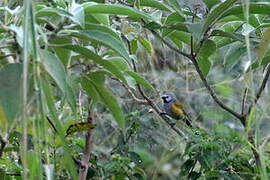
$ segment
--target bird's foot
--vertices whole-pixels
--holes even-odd
[[[176,123],[174,123],[170,122],[169,124],[171,128],[175,128],[174,127]]]

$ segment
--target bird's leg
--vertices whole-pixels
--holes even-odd
[[[174,128],[174,127],[176,123],[172,122],[169,122],[170,127],[173,128]]]

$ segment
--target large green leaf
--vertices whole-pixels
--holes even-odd
[[[270,28],[267,29],[263,32],[261,40],[257,50],[258,58],[259,62],[261,63],[261,62],[269,48],[270,40]]]
[[[173,12],[175,13],[170,14],[166,19],[164,23],[164,26],[168,26],[173,25],[176,23],[180,23],[179,22],[183,24],[183,23],[185,20],[185,18],[177,13]],[[162,34],[163,37],[168,35],[169,33],[173,31],[173,28],[169,29],[163,29]]]
[[[154,87],[144,78],[138,74],[132,71],[125,71],[128,75],[135,79],[136,83],[139,84],[140,84],[151,90],[154,90]]]
[[[246,47],[244,47],[242,43],[238,42],[231,44],[230,47],[230,48],[227,53],[225,57],[225,61],[224,63],[225,67],[229,69],[230,70],[241,60],[241,56],[246,52]]]
[[[22,73],[22,64],[18,63],[14,64],[9,64],[5,65],[1,70],[0,68],[0,82],[1,86],[0,91],[0,122],[2,126],[7,125],[9,125],[5,123],[14,121],[15,118],[21,114],[22,106],[22,77],[21,79]]]
[[[159,1],[155,0],[140,0],[140,5],[142,6],[146,6],[156,8],[160,10],[170,11],[169,7],[166,6],[166,5]]]
[[[223,37],[230,38],[237,41],[245,42],[245,37],[242,35],[237,33],[227,32],[220,30],[213,30],[211,34],[211,36],[219,36]]]
[[[117,32],[116,32],[111,28],[110,28],[107,26],[99,24],[87,23],[85,26],[85,30],[97,30],[102,32],[107,33],[114,37],[115,38],[120,41],[122,41],[122,40]]]
[[[75,22],[81,26],[84,27],[85,23],[85,19],[84,10],[83,6],[79,4],[74,4],[74,6],[72,10],[71,11],[72,16],[70,17],[73,21],[74,22]]]
[[[180,5],[177,0],[165,0],[163,1],[167,4],[179,14],[182,15],[182,9]]]
[[[101,44],[109,47],[114,50],[122,56],[127,60],[130,60],[129,54],[125,45],[122,41],[116,38],[110,34],[106,32],[98,31],[100,30],[96,30],[92,29],[94,30],[90,30],[72,31],[68,31],[72,33],[70,34],[81,39],[86,40],[92,40]]]
[[[212,7],[221,2],[219,1],[221,0],[203,0],[203,1],[206,5],[209,10],[211,10]]]
[[[151,44],[148,40],[141,37],[139,37],[138,40],[142,46],[146,49],[149,54],[152,54],[153,52],[153,48]]]
[[[270,3],[250,3],[249,6],[249,13],[252,14],[264,14],[269,15],[270,9]],[[223,18],[230,15],[242,15],[243,13],[243,9],[242,5],[235,5],[223,14],[222,15],[220,18]]]
[[[68,145],[67,144],[67,140],[66,140],[64,131],[58,115],[55,106],[54,98],[50,84],[48,84],[45,78],[42,78],[45,76],[41,76],[40,83],[41,81],[41,89],[43,92],[44,98],[45,96],[44,100],[46,100],[46,104],[48,108],[49,113],[47,117],[49,119],[51,119],[55,126],[57,130],[57,134],[60,138],[61,139],[61,143],[63,143],[63,147],[64,151],[62,160],[65,165],[66,163],[66,167],[71,175],[73,179],[78,179],[77,170],[76,172],[75,168],[71,155],[71,151]]]
[[[123,113],[116,99],[111,92],[108,87],[105,87],[104,84],[100,83],[100,76],[104,76],[104,74],[102,75],[101,73],[97,74],[97,72],[92,72],[94,73],[90,73],[87,77],[84,78],[83,82],[86,84],[91,84],[92,87],[94,87],[100,98],[109,109],[111,112],[114,118],[120,127],[125,127],[125,118]],[[94,97],[92,93],[88,95],[91,97]],[[86,92],[90,92],[88,91],[86,90]],[[82,86],[85,87],[85,85]]]
[[[226,12],[237,0],[226,0],[226,1],[220,4],[213,9],[209,14],[203,26],[202,33],[203,33],[210,27],[219,19],[223,16],[224,18],[224,15]]]
[[[41,61],[45,69],[55,81],[63,93],[67,98],[67,99],[73,110],[74,111],[75,111],[76,105],[76,101],[75,96],[71,88],[67,82],[67,75],[65,71],[65,69],[61,61],[55,55],[48,51],[44,50],[42,51],[41,52]]]
[[[134,8],[132,8],[125,6],[119,5],[99,4],[92,2],[89,2],[82,4],[85,10],[85,13],[89,13],[94,14],[96,13],[109,14],[126,15],[132,18],[134,18],[138,19],[142,18],[146,20],[151,19],[151,18],[152,17],[147,14]]]
[[[63,66],[67,66],[71,56],[71,51],[60,47],[53,47],[53,49],[58,57],[62,62],[65,65]],[[66,44],[71,44],[72,42],[72,41],[71,37],[55,37],[57,38],[52,38],[50,41],[51,44],[59,44],[57,45]]]
[[[209,60],[209,58],[216,50],[216,44],[211,40],[209,39],[205,41],[200,50],[200,51],[197,56],[198,56],[198,63],[200,68],[202,72],[205,76],[207,75],[210,69],[211,64]]]
[[[111,63],[115,65],[118,69],[122,71],[123,71],[131,69],[129,68],[129,64],[121,57],[113,57],[105,59],[111,62]]]
[[[76,45],[64,45],[60,47],[64,48],[69,49],[86,57],[91,59],[95,62],[102,66],[109,71],[114,75],[121,80],[123,81],[121,82],[127,83],[125,78],[121,71],[120,72],[120,68],[116,67],[114,64],[109,61],[107,61],[103,59],[98,55],[94,53],[90,50],[84,47],[83,47]]]

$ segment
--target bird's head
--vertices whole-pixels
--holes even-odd
[[[170,93],[167,93],[161,96],[162,100],[163,98],[163,103],[169,103],[175,101],[176,99],[174,95]]]

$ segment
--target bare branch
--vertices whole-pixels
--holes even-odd
[[[126,84],[122,83],[119,79],[112,77],[110,78],[120,83],[132,97],[132,100],[139,104],[148,104],[148,102],[146,100],[137,98],[135,94],[133,92]]]
[[[158,37],[159,39],[171,49],[179,54],[181,54],[183,56],[189,58],[187,59],[191,59],[191,55],[188,54],[183,52],[184,51],[182,51],[178,49],[172,45],[158,34],[158,33],[153,30],[150,30],[154,36]]]
[[[7,143],[7,142],[0,134],[0,144],[1,142],[0,151],[0,158],[1,158],[5,147]]]
[[[247,116],[245,117],[249,116],[250,113],[254,105],[256,105],[258,101],[261,96],[262,93],[265,88],[266,84],[270,74],[270,65],[268,65],[265,76],[259,89],[257,93],[253,103],[251,103],[247,112],[245,116]]]
[[[241,120],[242,124],[244,120],[244,118],[245,117],[231,109],[224,104],[217,96],[213,90],[208,83],[205,77],[200,69],[196,59],[194,58],[192,58],[192,61],[194,65],[197,72],[198,72],[199,76],[201,79],[205,87],[206,87],[214,101],[222,108],[237,118]]]

